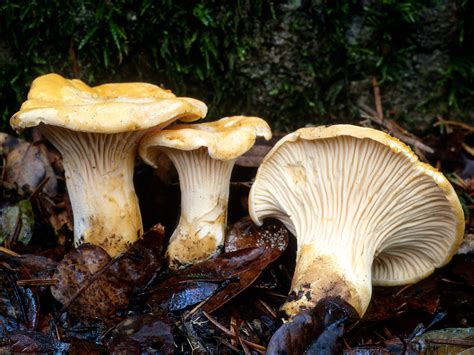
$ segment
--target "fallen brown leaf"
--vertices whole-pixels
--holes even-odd
[[[118,310],[127,307],[132,295],[145,286],[150,279],[160,270],[163,260],[161,255],[164,229],[158,224],[149,231],[126,252],[113,259],[100,247],[87,244],[82,245],[66,254],[64,258],[58,265],[54,278],[58,280],[58,284],[52,287],[51,291],[56,300],[62,303],[71,315],[78,317],[89,317],[110,316]]]
[[[174,340],[170,326],[165,319],[156,315],[146,315],[141,315],[128,317],[116,326],[112,333],[107,346],[110,353],[122,353],[126,354],[141,353],[147,353],[174,354]]]
[[[229,301],[252,284],[266,267],[270,263],[280,256],[281,252],[277,249],[266,248],[248,248],[229,253],[225,253],[213,259],[202,262],[184,270],[156,286],[152,292],[149,303],[153,309],[180,310],[197,303],[204,301],[203,310],[211,312],[217,309]]]
[[[48,179],[42,191],[50,196],[54,196],[57,192],[57,181],[55,173],[48,159],[46,148],[41,144],[35,144],[29,143],[14,137],[10,136],[4,140],[3,150],[5,158],[5,167],[3,184],[6,188],[13,189],[17,189],[20,196],[24,195],[24,189],[31,194],[40,184],[43,180]]]

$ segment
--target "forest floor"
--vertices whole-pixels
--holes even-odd
[[[279,221],[269,221],[258,229],[247,217],[247,196],[252,179],[263,156],[282,134],[276,134],[271,143],[260,143],[238,162],[233,173],[229,206],[229,231],[224,252],[216,258],[174,273],[167,268],[164,252],[179,211],[179,189],[174,169],[163,169],[159,174],[141,163],[137,165],[135,181],[147,233],[126,252],[112,259],[97,246],[84,245],[76,249],[72,247],[72,219],[60,154],[34,130],[27,141],[3,134],[1,138],[3,160],[0,214],[0,336],[0,352],[113,352],[136,353],[144,352],[181,353],[205,352],[214,353],[264,353],[270,340],[282,323],[279,309],[287,297],[294,267],[295,240]],[[467,217],[465,241],[450,263],[419,283],[401,287],[375,287],[369,309],[361,320],[343,322],[345,329],[338,329],[336,346],[332,352],[351,354],[384,353],[428,353],[435,350],[440,354],[472,351],[474,346],[474,127],[468,124],[440,118],[426,136],[417,137],[383,116],[381,107],[376,101],[375,109],[364,109],[361,124],[384,130],[411,145],[420,158],[444,172],[458,193]],[[300,331],[295,337],[315,337]],[[314,339],[302,339],[310,344]]]

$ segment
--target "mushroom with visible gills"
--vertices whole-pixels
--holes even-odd
[[[33,81],[28,98],[11,120],[11,126],[17,130],[39,125],[40,130],[60,152],[63,158],[67,188],[73,211],[74,225],[74,242],[76,246],[86,242],[101,246],[113,257],[123,251],[142,234],[142,223],[138,203],[133,184],[133,172],[138,143],[142,136],[151,128],[159,129],[179,119],[191,121],[206,116],[207,106],[200,101],[189,98],[179,98],[170,92],[153,85],[145,83],[133,83],[105,84],[91,88],[79,80],[68,80],[56,74],[48,74],[39,77]]]
[[[390,286],[414,283],[430,275],[434,269],[445,265],[456,251],[463,237],[464,221],[462,208],[457,196],[447,179],[430,165],[421,162],[405,144],[381,131],[349,125],[336,125],[328,127],[302,128],[280,140],[268,154],[259,168],[249,196],[249,213],[254,222],[260,225],[263,218],[272,217],[280,219],[297,238],[296,265],[289,298],[282,308],[291,317],[304,309],[311,309],[325,297],[339,297],[353,307],[361,317],[367,309],[371,297],[372,285]]]
[[[236,159],[252,147],[257,137],[271,138],[271,131],[266,121],[256,117],[234,116],[224,118],[214,122],[198,124],[182,124],[174,125],[164,130],[155,130],[147,134],[140,143],[139,152],[144,161],[151,165],[156,167],[156,162],[160,154],[165,153],[171,160],[178,171],[181,191],[181,213],[178,225],[171,237],[167,251],[170,267],[175,269],[207,259],[214,255],[224,243],[228,201],[230,177]]]

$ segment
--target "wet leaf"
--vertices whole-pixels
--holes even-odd
[[[254,282],[255,282],[260,275],[267,266],[281,255],[281,251],[277,249],[272,249],[268,248],[263,250],[263,252],[243,271],[237,274],[236,282],[231,282],[221,291],[216,294],[203,306],[203,310],[210,313],[213,312],[222,306],[242,292]]]
[[[344,331],[344,324],[349,320],[353,320],[357,319],[355,310],[349,305],[339,299],[332,298],[328,298],[319,302],[317,306],[311,310],[306,310],[299,313],[288,322],[284,324],[275,332],[270,341],[267,348],[267,353],[272,354],[327,354],[340,353],[339,345],[337,341]]]
[[[67,311],[73,315],[86,317],[105,316],[109,315],[128,304],[128,299],[120,290],[115,287],[114,281],[104,277],[100,277],[83,290],[75,299],[76,295],[80,290],[92,276],[107,265],[111,260],[110,256],[100,247],[86,244],[76,249],[70,251],[58,265],[55,273],[53,277],[58,280],[58,284],[50,288],[55,299],[65,305],[72,301]]]
[[[350,349],[343,352],[344,355],[377,355],[394,354],[389,351],[384,348],[385,347],[379,346],[374,345],[372,346],[363,346]]]
[[[471,355],[474,351],[474,328],[453,328],[449,329],[445,329],[427,332],[420,336],[413,339],[409,345],[409,350],[416,352],[418,354],[431,354],[435,353],[440,355],[447,354],[458,354],[465,351]]]
[[[282,252],[285,250],[288,244],[288,231],[281,222],[277,221],[266,222],[262,227],[258,227],[251,221],[250,217],[245,217],[234,224],[226,238],[225,247],[225,252],[230,252],[242,249],[256,247],[261,247],[278,249]]]
[[[373,296],[368,309],[364,316],[364,320],[371,321],[381,321],[411,311],[417,310],[426,312],[429,314],[434,314],[438,308],[440,300],[439,292],[437,292],[438,287],[436,279],[432,277],[424,280],[416,284],[397,288],[399,289],[389,288],[383,288],[375,287],[373,290]]]
[[[164,354],[174,354],[174,341],[170,325],[160,317],[155,315],[140,315],[127,318],[117,325],[113,331],[108,346],[109,353],[124,353],[128,354],[139,353],[154,353],[158,352]]]
[[[68,354],[105,354],[107,350],[103,347],[91,342],[86,341],[81,339],[73,338],[69,338],[68,341],[70,346],[68,350]]]
[[[43,292],[53,282],[52,277],[57,265],[55,261],[43,256],[25,254],[23,255],[15,256],[6,254],[0,251],[0,263],[3,263],[9,266],[11,272],[14,272],[16,283],[25,292],[30,285],[34,291],[39,294]]]
[[[10,351],[16,353],[37,353],[60,352],[65,352],[69,350],[69,344],[58,341],[52,337],[39,332],[29,331],[20,331],[10,336]]]
[[[54,196],[57,191],[57,181],[55,173],[48,159],[47,151],[44,145],[40,144],[32,144],[10,136],[5,139],[3,146],[3,150],[6,162],[3,183],[6,188],[18,190],[19,195],[23,195],[25,190],[32,193],[40,184],[43,180],[48,179],[42,191],[50,196]]]
[[[171,311],[176,311],[183,310],[188,307],[196,304],[208,298],[214,294],[219,287],[219,283],[207,282],[195,281],[180,290],[172,294],[171,298],[167,302],[165,308]]]
[[[39,304],[37,295],[34,289],[18,287],[17,282],[18,278],[14,266],[7,259],[3,258],[0,252],[0,343],[6,336],[19,330],[33,329],[38,325],[39,311]]]
[[[7,241],[7,245],[13,245],[17,240],[25,245],[27,245],[30,241],[32,236],[34,221],[34,216],[31,204],[28,200],[23,200],[15,204],[2,207],[4,208],[0,208],[0,243]]]
[[[127,252],[113,260],[102,248],[88,244],[84,244],[68,253],[58,265],[54,278],[58,280],[58,284],[52,287],[51,291],[55,299],[67,307],[70,314],[77,317],[89,317],[110,316],[118,310],[127,307],[132,295],[145,286],[155,274],[159,272],[162,264],[162,259],[161,255],[164,229],[158,224],[148,232],[131,247]]]
[[[164,261],[163,255],[164,228],[161,224],[157,224],[149,230],[127,250],[125,254],[115,263],[110,267],[110,272],[118,277],[123,283],[128,283],[135,293],[139,292],[141,288],[145,287],[148,282],[160,272]]]
[[[229,253],[225,253],[213,259],[202,262],[184,270],[177,275],[171,277],[155,287],[150,298],[149,303],[153,309],[164,308],[168,310],[180,310],[208,299],[203,308],[208,312],[212,312],[226,303],[253,283],[269,263],[275,260],[281,253],[278,249],[248,248]]]

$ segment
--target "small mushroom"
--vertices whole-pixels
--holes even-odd
[[[34,80],[28,95],[28,99],[11,119],[11,126],[17,130],[39,125],[40,130],[62,154],[66,181],[74,217],[74,242],[76,246],[86,242],[101,246],[113,257],[124,250],[142,234],[142,225],[139,207],[133,184],[133,172],[138,143],[141,137],[152,127],[159,129],[171,123],[178,118],[191,121],[203,117],[207,112],[207,106],[200,101],[189,98],[178,98],[170,92],[150,84],[139,83],[106,84],[91,88],[79,80],[68,80],[56,74],[47,74]]]
[[[213,122],[198,124],[183,124],[175,125],[164,130],[155,130],[147,134],[140,143],[139,153],[145,162],[156,167],[156,162],[160,154],[164,153],[172,160],[179,174],[181,193],[181,213],[178,226],[171,237],[167,252],[171,268],[175,269],[189,264],[193,264],[213,256],[224,243],[230,179],[231,173],[236,159],[250,149],[258,136],[263,136],[267,140],[271,138],[271,131],[266,121],[256,117],[235,116],[226,118]]]
[[[293,316],[303,309],[312,308],[325,297],[339,297],[354,307],[361,317],[365,313],[371,297],[372,285],[392,286],[414,283],[428,276],[433,270],[446,264],[456,251],[463,237],[464,229],[463,211],[457,196],[447,179],[433,167],[421,162],[405,144],[381,131],[349,125],[335,125],[328,127],[303,128],[282,138],[267,155],[259,169],[249,197],[249,213],[254,222],[260,225],[263,218],[272,217],[280,219],[297,238],[296,265],[289,298],[282,308],[289,316]]]

